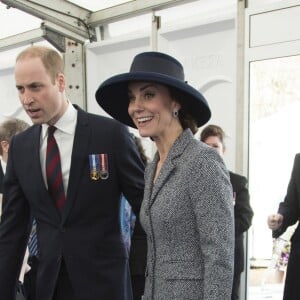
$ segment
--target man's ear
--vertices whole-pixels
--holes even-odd
[[[65,77],[63,73],[60,73],[58,74],[56,79],[58,84],[59,90],[60,92],[64,92],[65,88],[65,83],[66,85],[65,78]]]

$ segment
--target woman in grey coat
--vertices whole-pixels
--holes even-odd
[[[146,52],[137,55],[134,59],[129,73],[114,76],[101,84],[96,94],[97,103],[113,117],[125,124],[138,129],[141,137],[150,137],[157,145],[157,152],[153,160],[146,169],[144,198],[140,215],[142,224],[147,234],[147,266],[145,291],[143,299],[164,300],[230,300],[233,273],[234,232],[233,219],[233,196],[228,172],[221,157],[212,149],[193,137],[197,129],[209,120],[211,113],[205,98],[195,89],[184,81],[183,66],[171,56],[157,52]]]

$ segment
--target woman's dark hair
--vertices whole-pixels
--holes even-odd
[[[184,94],[180,91],[173,87],[169,87],[170,95],[170,96],[178,102],[181,106],[181,108],[178,113],[178,117],[182,127],[185,129],[189,128],[192,132],[194,135],[198,130],[197,123],[190,113],[185,110],[184,99]]]
[[[145,166],[148,162],[148,158],[145,153],[145,150],[142,144],[141,139],[133,134],[132,135],[132,136],[134,140],[136,145],[141,159]]]

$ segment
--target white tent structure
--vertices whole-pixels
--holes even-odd
[[[71,101],[94,113],[105,114],[96,103],[94,95],[99,84],[109,76],[127,71],[134,55],[142,51],[154,50],[166,52],[178,58],[184,65],[187,79],[193,86],[201,90],[207,98],[212,111],[212,118],[209,122],[222,126],[227,134],[227,149],[225,159],[228,168],[248,177],[252,204],[255,212],[253,223],[248,235],[249,244],[247,262],[257,266],[268,266],[272,253],[272,239],[266,224],[267,214],[274,213],[286,190],[294,155],[300,148],[293,135],[299,126],[295,111],[299,109],[300,95],[298,90],[300,74],[300,0],[106,0],[97,1],[93,0],[0,0],[0,121],[10,116],[16,116],[29,121],[21,107],[14,84],[14,60],[20,49],[34,43],[44,43],[56,48],[64,55],[68,82],[67,92]],[[250,299],[248,285],[250,272],[245,272],[241,299]],[[151,142],[143,140],[149,157],[155,150]],[[282,134],[280,143],[289,145],[277,149],[278,131]],[[279,157],[280,163],[280,174],[274,171]]]

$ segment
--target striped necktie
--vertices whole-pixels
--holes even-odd
[[[61,209],[65,201],[65,195],[62,177],[61,164],[59,150],[55,139],[54,134],[56,127],[52,126],[49,126],[48,131],[47,147],[46,154],[46,174],[48,186],[48,190],[50,194],[54,200],[57,208],[59,210]]]

